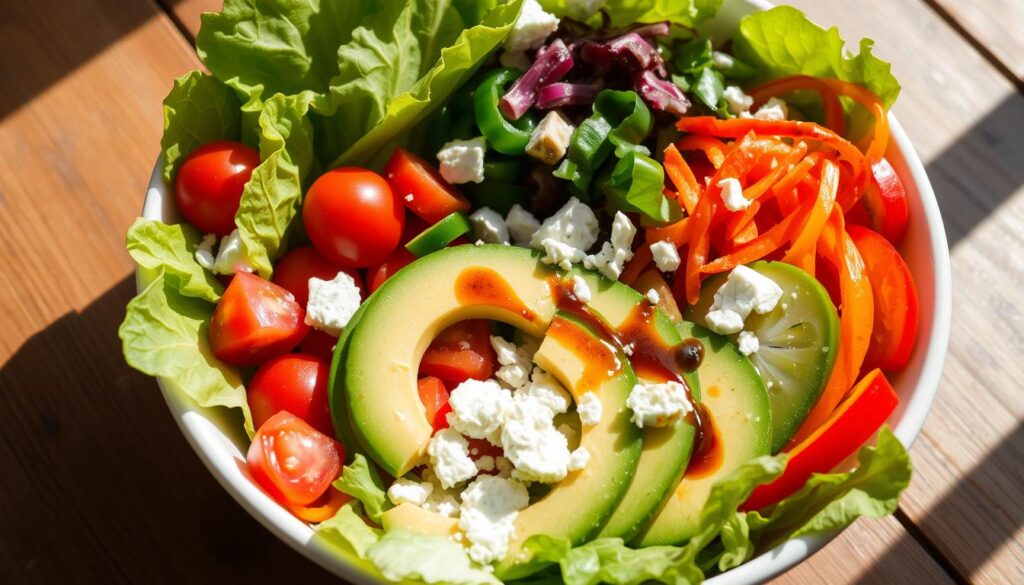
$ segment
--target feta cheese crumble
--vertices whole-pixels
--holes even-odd
[[[678,251],[674,245],[667,241],[659,241],[652,244],[650,247],[653,259],[657,268],[663,272],[672,272],[678,269],[681,264],[681,260]]]
[[[575,471],[582,470],[589,463],[590,457],[590,453],[586,448],[581,446],[573,451],[570,456],[569,467],[569,471]]]
[[[507,412],[505,424],[501,432],[501,440],[505,455],[514,466],[512,477],[523,481],[532,482],[553,483],[565,478],[567,474],[570,454],[566,437],[557,431],[553,423],[553,411],[541,401],[525,396],[517,397]]]
[[[734,212],[740,211],[750,206],[751,201],[744,196],[742,187],[738,180],[734,178],[727,178],[718,182],[717,185],[721,191],[721,196],[724,204],[727,209]]]
[[[602,416],[602,403],[593,392],[586,392],[578,399],[576,407],[581,423],[585,426],[593,426],[599,423]]]
[[[550,239],[583,253],[596,243],[599,224],[596,216],[591,208],[573,196],[568,202],[553,215],[545,220],[533,234],[530,241],[530,246],[535,249],[544,249],[543,240]]]
[[[632,242],[637,232],[636,228],[625,214],[618,210],[613,220],[610,241],[604,243],[598,254],[586,256],[584,260],[584,266],[591,269],[596,269],[612,280],[618,280],[625,265],[633,256],[632,247]]]
[[[554,377],[539,368],[533,368],[532,381],[526,386],[516,393],[515,399],[528,398],[540,403],[552,410],[552,415],[567,412],[571,402],[571,398],[568,393]]]
[[[722,96],[726,103],[729,112],[735,115],[739,115],[743,112],[747,112],[753,104],[753,98],[745,93],[742,89],[737,86],[727,86],[723,92]]]
[[[685,386],[673,380],[662,384],[637,383],[632,389],[626,403],[627,407],[632,410],[631,421],[640,428],[666,426],[677,420],[679,416],[691,412],[693,408],[687,396]]]
[[[196,250],[194,255],[197,263],[205,269],[212,271],[215,261],[215,256],[213,252],[213,248],[216,244],[218,240],[216,235],[211,233],[205,235]]]
[[[474,234],[477,238],[487,243],[508,245],[510,242],[510,233],[505,221],[500,214],[488,207],[483,207],[469,216],[469,221],[473,228]]]
[[[494,380],[484,381],[469,379],[456,386],[449,395],[449,404],[452,410],[446,417],[451,428],[468,437],[480,439],[485,439],[498,431],[503,423],[506,409],[511,405],[512,397],[509,391],[503,388]]]
[[[737,339],[739,351],[745,356],[748,356],[758,351],[760,343],[758,337],[749,331],[741,331]]]
[[[495,351],[498,362],[502,365],[497,371],[495,376],[510,387],[516,389],[523,387],[528,383],[532,366],[532,354],[499,336],[491,336],[490,341],[492,347]]]
[[[230,275],[239,272],[254,272],[254,268],[248,257],[238,229],[235,229],[228,235],[221,239],[218,253],[211,270],[216,274]]]
[[[484,179],[484,158],[486,150],[486,144],[483,136],[467,140],[454,140],[446,143],[437,154],[440,173],[447,182],[453,184],[458,184],[471,182],[480,184]]]
[[[459,432],[452,428],[442,430],[435,434],[428,445],[427,452],[434,472],[442,488],[450,488],[477,475],[478,470],[473,460],[469,457],[467,440]]]
[[[567,12],[574,18],[581,20],[586,20],[604,6],[608,0],[567,0]]]
[[[358,308],[361,302],[361,293],[358,286],[350,275],[344,272],[339,272],[334,279],[327,281],[314,277],[310,278],[308,282],[309,295],[304,320],[306,324],[336,337],[340,334]]]
[[[545,238],[541,243],[542,248],[546,254],[540,259],[546,264],[556,265],[566,271],[572,270],[572,265],[586,258],[584,252],[570,245],[557,240],[553,238]]]
[[[721,70],[727,70],[732,68],[735,64],[735,59],[730,55],[726,53],[718,51],[712,51],[712,62],[715,67]]]
[[[470,545],[467,552],[471,559],[482,564],[492,563],[504,557],[510,540],[515,536],[514,521],[519,511],[529,505],[529,495],[525,486],[518,481],[486,475],[480,477],[468,486],[462,495],[459,525]]]
[[[652,288],[648,290],[645,296],[649,304],[653,305],[657,305],[661,301],[660,295],[657,290]]]
[[[548,165],[556,165],[565,155],[575,128],[564,115],[557,111],[550,111],[535,128],[526,147],[526,153]]]
[[[572,281],[572,289],[573,293],[580,302],[585,304],[590,302],[592,299],[592,292],[584,278],[578,275],[574,275]]]
[[[403,478],[399,478],[387,489],[387,497],[396,505],[406,503],[418,506],[423,506],[433,491],[433,485],[428,482],[419,482]]]
[[[786,120],[788,116],[788,109],[786,103],[778,98],[772,97],[753,114],[753,118],[761,120],[776,121]]]
[[[546,12],[536,0],[524,0],[520,14],[505,43],[506,51],[520,52],[538,48],[544,43],[548,36],[558,28],[559,19],[553,15]]]
[[[482,472],[489,472],[495,470],[495,458],[489,455],[485,455],[477,459],[476,462],[477,469]]]
[[[518,246],[528,246],[534,233],[540,228],[540,223],[534,215],[520,206],[519,204],[515,204],[508,213],[505,221],[513,242]]]
[[[731,271],[726,282],[714,295],[714,301],[705,319],[710,329],[720,334],[727,335],[742,331],[744,321],[752,311],[758,314],[768,313],[776,307],[783,293],[782,289],[772,280],[741,264]]]

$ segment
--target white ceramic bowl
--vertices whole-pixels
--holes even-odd
[[[916,279],[920,297],[921,320],[918,344],[907,368],[893,380],[902,402],[889,421],[899,439],[909,447],[920,431],[938,388],[949,337],[951,310],[951,278],[947,242],[936,199],[922,164],[897,120],[890,114],[892,139],[887,156],[905,185],[910,201],[911,223],[901,250]],[[332,573],[350,582],[372,584],[381,582],[372,566],[356,557],[344,546],[323,538],[276,503],[254,484],[245,470],[245,454],[248,442],[241,429],[240,420],[221,409],[201,408],[175,388],[173,380],[159,379],[159,384],[169,408],[187,439],[208,469],[237,502],[279,538]],[[813,554],[839,533],[793,539],[730,571],[707,580],[708,585],[737,585],[761,582],[782,573]],[[771,6],[760,0],[726,0],[718,17],[703,28],[716,39],[727,38],[742,15]],[[143,217],[171,222],[178,220],[173,200],[161,178],[158,164],[153,173],[144,204]]]

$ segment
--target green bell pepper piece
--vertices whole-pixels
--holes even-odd
[[[406,249],[417,257],[421,257],[444,248],[459,237],[471,231],[472,227],[467,217],[460,212],[454,212],[439,221],[416,236],[405,245]]]
[[[602,191],[615,206],[622,211],[639,213],[648,222],[655,224],[668,224],[681,218],[681,209],[677,201],[664,195],[664,170],[660,164],[650,157],[633,150],[620,159],[600,186]]]
[[[644,140],[650,133],[653,127],[653,120],[650,110],[637,93],[632,91],[604,90],[596,96],[592,109],[592,115],[581,123],[573,134],[568,151],[568,156],[581,170],[596,170],[614,149],[623,149],[630,145],[634,145]]]
[[[489,74],[476,89],[473,95],[474,109],[477,125],[491,148],[503,154],[518,156],[523,155],[537,122],[531,111],[514,122],[507,119],[499,108],[500,99],[506,92],[508,88],[522,73],[514,69],[500,68]]]

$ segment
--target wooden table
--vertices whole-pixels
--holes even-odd
[[[200,65],[191,45],[201,10],[214,8],[215,0],[40,0],[33,2],[0,0],[0,428],[0,583],[331,582],[331,577],[279,542],[238,507],[203,468],[175,426],[153,381],[124,366],[115,330],[134,291],[132,264],[122,246],[123,234],[137,213],[158,146],[161,123],[160,103],[174,77]],[[913,451],[916,475],[896,517],[858,522],[812,559],[779,579],[778,583],[1024,583],[1024,264],[1024,4],[1019,0],[960,2],[953,0],[798,0],[798,4],[819,22],[840,25],[846,38],[874,37],[878,53],[891,61],[904,89],[896,110],[928,168],[944,214],[952,252],[955,289],[952,341],[938,400]]]

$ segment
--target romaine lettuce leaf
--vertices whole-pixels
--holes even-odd
[[[127,234],[126,245],[129,253],[138,265],[156,272],[162,271],[168,283],[184,296],[200,298],[214,303],[218,301],[223,291],[223,285],[208,271],[202,268],[197,262],[194,255],[201,239],[200,232],[188,224],[170,225],[157,221],[140,218],[133,223]]]
[[[501,585],[500,581],[490,573],[475,567],[463,547],[446,537],[416,533],[401,529],[394,529],[386,532],[380,540],[368,549],[367,556],[387,579],[397,582],[410,579],[432,584],[457,585]]]
[[[208,343],[208,327],[214,306],[205,300],[184,296],[179,291],[177,282],[168,281],[163,273],[158,273],[144,290],[128,304],[125,319],[118,330],[126,360],[129,365],[146,374],[162,378],[164,382],[178,389],[202,407],[219,406],[242,409],[245,428],[251,437],[254,431],[242,379],[237,370],[219,361],[213,356]]]
[[[356,454],[351,464],[344,467],[340,477],[333,482],[333,486],[340,491],[353,497],[360,501],[368,517],[375,522],[379,523],[383,512],[390,507],[385,491],[383,482],[375,468],[368,461],[363,454]]]
[[[639,23],[648,23],[666,20],[683,26],[692,27],[714,16],[722,4],[722,0],[608,0],[602,7],[608,14],[614,27],[624,27]],[[559,16],[580,16],[573,13],[570,0],[539,0],[540,4],[547,10]],[[599,17],[595,17],[595,22],[599,22]]]
[[[344,504],[333,517],[323,522],[317,526],[317,532],[327,538],[339,539],[349,547],[361,558],[366,558],[367,550],[380,539],[382,531],[367,524],[361,514],[362,509],[357,501],[349,501]]]
[[[197,147],[208,142],[221,139],[238,140],[240,131],[240,103],[232,90],[219,80],[196,70],[190,72],[175,80],[173,87],[163,102],[164,130],[161,140],[161,147],[164,155],[163,178],[170,185],[179,160]]]
[[[789,75],[800,74],[840,79],[865,86],[879,96],[886,107],[891,107],[899,94],[900,86],[890,70],[890,65],[871,54],[874,43],[871,39],[863,39],[860,44],[860,53],[854,57],[844,51],[844,42],[836,28],[824,29],[813,23],[798,9],[787,6],[780,6],[770,10],[749,15],[742,19],[733,42],[735,56],[756,69],[758,73],[754,81],[759,82]]]

